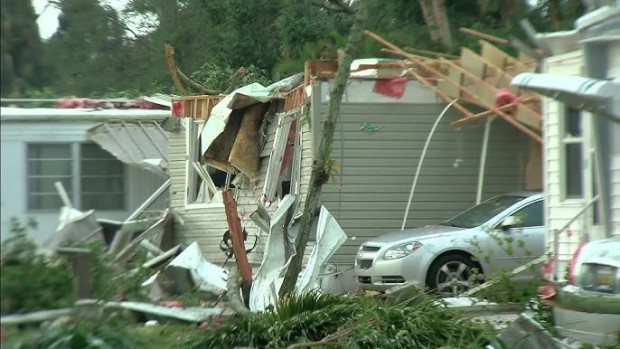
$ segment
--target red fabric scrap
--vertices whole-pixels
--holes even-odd
[[[373,92],[377,93],[393,98],[400,99],[404,94],[406,86],[407,81],[407,77],[396,77],[388,79],[378,79],[375,83],[373,90]]]
[[[175,117],[179,118],[183,117],[184,110],[183,106],[183,102],[179,100],[176,100],[172,102],[172,116]]]
[[[518,98],[508,90],[506,89],[500,89],[496,92],[496,96],[495,106],[496,108],[509,104],[517,102]]]
[[[167,307],[182,308],[182,303],[178,301],[165,301],[161,303],[162,305]]]

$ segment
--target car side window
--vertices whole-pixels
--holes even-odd
[[[530,204],[522,208],[512,215],[521,218],[522,222],[520,226],[524,228],[531,227],[538,227],[544,225],[543,214],[544,210],[543,203],[543,199],[538,201]]]

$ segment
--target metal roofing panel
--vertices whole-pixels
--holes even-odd
[[[168,135],[161,127],[158,122],[152,121],[110,121],[104,122],[88,130],[88,137],[121,161],[128,164],[143,167],[153,171],[161,175],[167,176],[168,152],[167,154],[168,140]]]
[[[607,115],[615,119],[620,120],[620,76],[611,81],[575,76],[570,76],[551,74],[524,73],[518,75],[512,80],[512,84],[519,87],[535,91],[546,96],[556,99],[568,105],[595,113]]]

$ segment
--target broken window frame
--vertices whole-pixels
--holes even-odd
[[[188,120],[186,126],[186,171],[185,182],[186,186],[185,197],[185,205],[186,209],[195,209],[222,205],[221,195],[215,195],[221,193],[221,189],[216,187],[209,173],[206,165],[200,162],[200,158],[202,154],[201,143],[201,134],[205,121],[203,120]]]
[[[118,205],[111,207],[83,206],[84,194],[90,195],[97,194],[97,192],[89,192],[85,183],[85,179],[94,177],[84,174],[82,168],[84,160],[82,154],[85,146],[93,146],[100,147],[96,143],[88,142],[27,142],[26,147],[26,206],[28,212],[42,213],[49,212],[56,212],[63,204],[56,189],[44,192],[38,191],[34,191],[31,184],[31,180],[42,179],[53,179],[52,183],[61,182],[65,188],[71,202],[74,207],[82,210],[87,210],[94,209],[100,211],[126,211],[128,196],[126,191],[127,185],[127,170],[126,165],[103,149],[102,150],[106,156],[99,160],[110,161],[114,167],[119,165],[122,175],[111,177],[113,179],[120,179],[122,190],[113,193],[120,198]],[[41,163],[48,161],[62,161],[69,162],[69,175],[41,174],[33,174],[31,165],[37,162]],[[34,147],[49,147],[52,146],[61,146],[65,147],[69,150],[68,157],[60,158],[31,158],[31,149],[37,149]],[[56,202],[54,205],[46,205],[46,207],[41,207],[33,204],[32,196],[39,196],[54,197]],[[106,181],[109,176],[95,176],[102,181]]]
[[[300,111],[296,110],[291,112],[276,114],[277,125],[272,148],[270,151],[268,167],[264,185],[262,191],[261,202],[267,206],[277,201],[277,199],[281,200],[283,195],[278,195],[278,186],[281,186],[283,181],[281,170],[288,141],[290,132],[295,132],[292,156],[288,163],[288,169],[282,172],[290,178],[290,187],[289,194],[299,194],[300,188],[301,157],[302,145]],[[296,122],[295,127],[290,127],[295,120]]]

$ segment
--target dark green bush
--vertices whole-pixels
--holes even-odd
[[[45,256],[37,253],[37,245],[27,237],[27,230],[36,228],[36,224],[32,220],[24,224],[13,218],[11,231],[14,235],[5,241],[2,246],[2,261],[0,269],[1,285],[1,314],[8,314],[21,313],[39,310],[58,308],[69,306],[75,301],[75,296],[70,268],[61,258]]]

